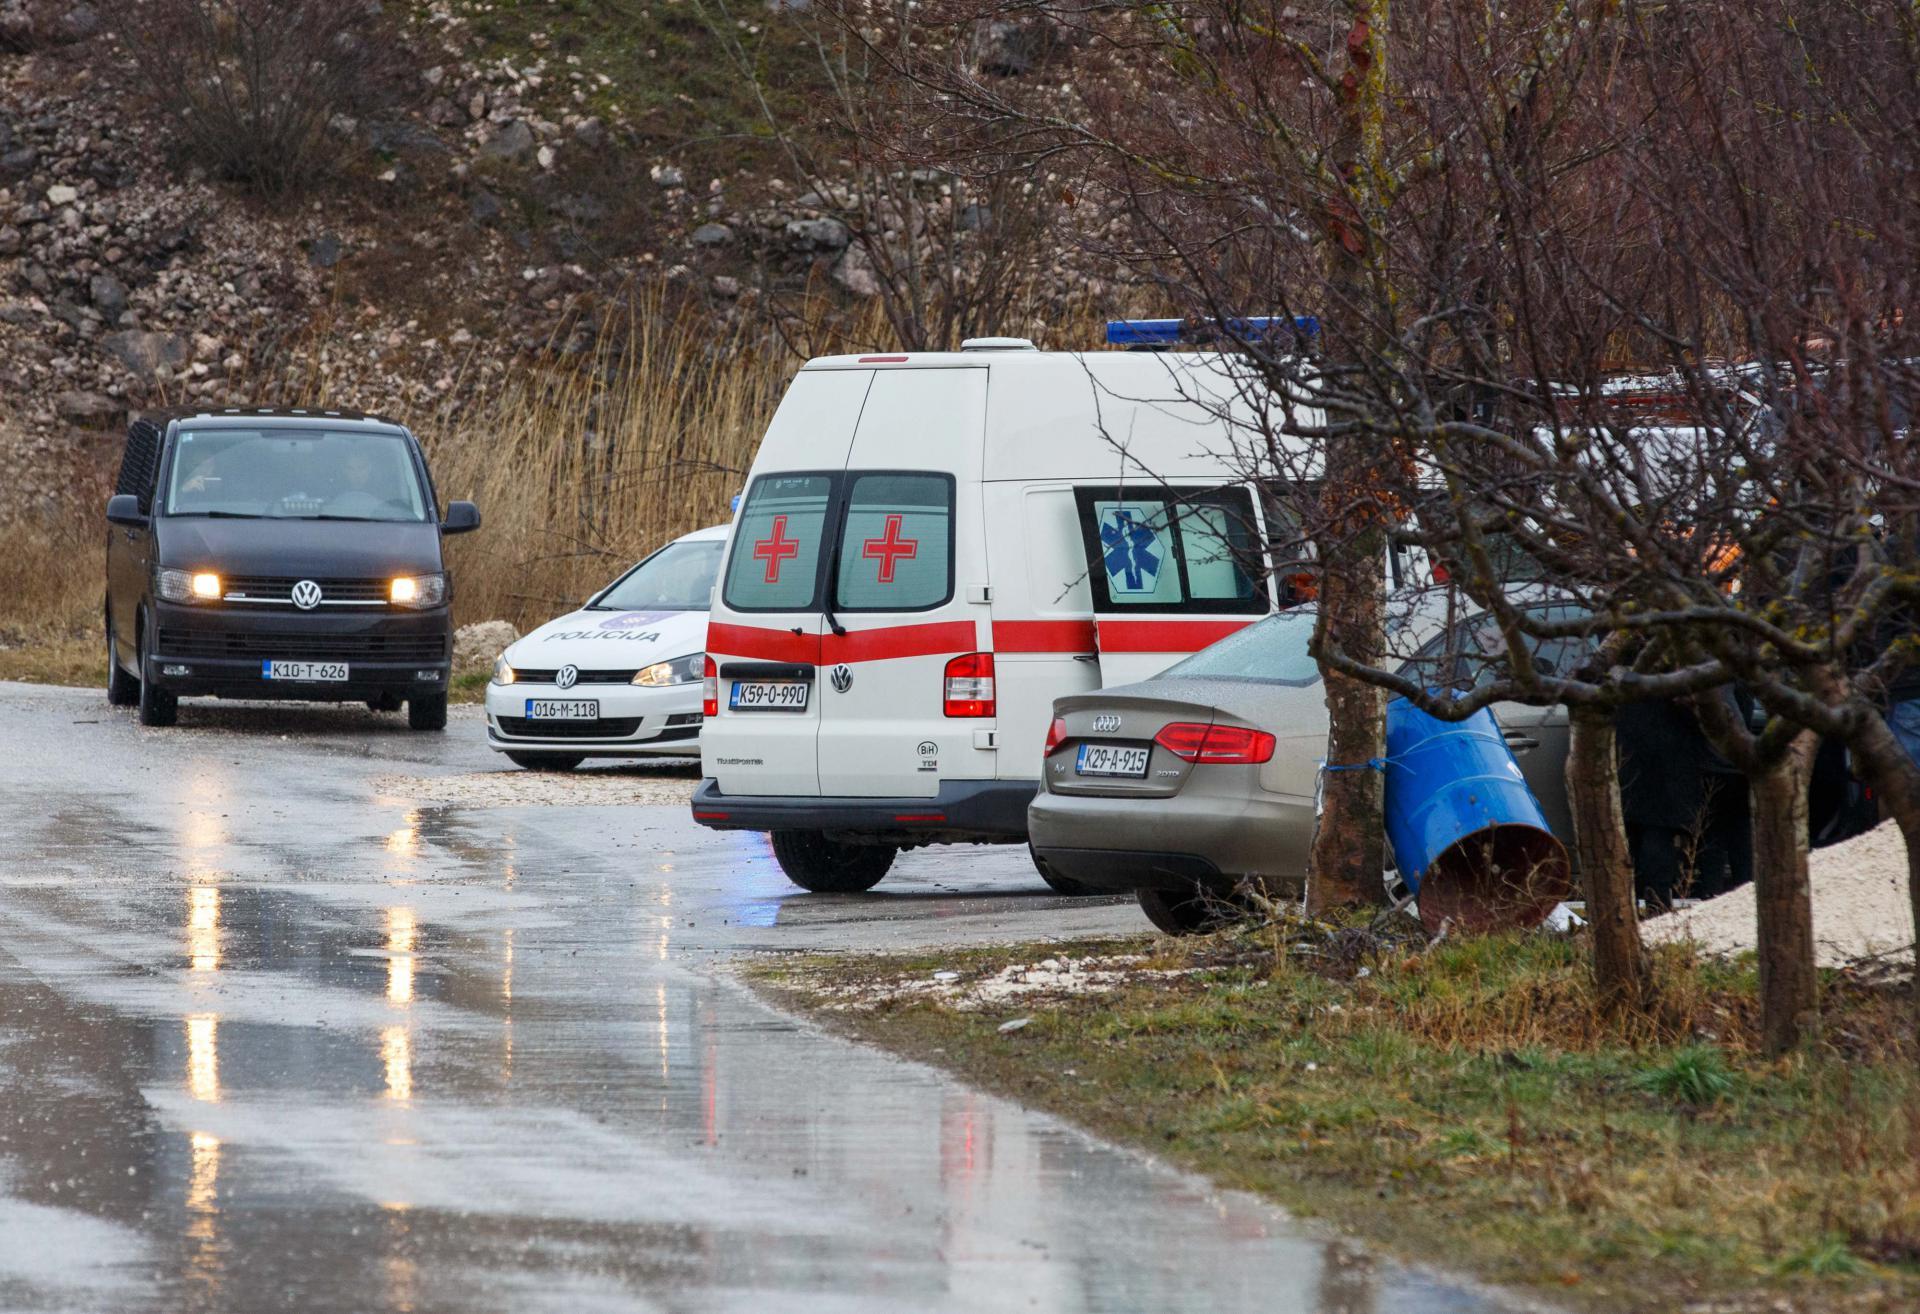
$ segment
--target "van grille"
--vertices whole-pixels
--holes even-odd
[[[170,657],[257,657],[281,660],[345,660],[437,663],[446,659],[446,642],[441,635],[321,634],[227,632],[160,628],[158,636],[159,654]]]
[[[224,579],[226,600],[254,607],[269,606],[292,607],[291,593],[295,585],[309,578],[322,589],[322,604],[351,604],[362,605],[385,604],[389,601],[390,581],[383,579],[360,579],[297,577],[240,576]]]

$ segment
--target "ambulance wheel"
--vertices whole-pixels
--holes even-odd
[[[771,833],[772,848],[779,865],[793,883],[813,893],[858,893],[874,887],[888,871],[898,852],[895,846],[849,844],[828,838],[822,831],[778,830]]]
[[[511,762],[527,770],[561,772],[572,771],[584,761],[584,754],[510,752],[505,754]]]
[[[1150,922],[1158,929],[1170,935],[1201,934],[1218,929],[1245,916],[1245,908],[1229,896],[1197,886],[1184,891],[1141,889],[1136,891],[1137,901]]]
[[[1038,873],[1046,884],[1058,894],[1075,897],[1096,895],[1101,892],[1075,879],[1058,874],[1037,854],[1029,842],[1030,857]]]

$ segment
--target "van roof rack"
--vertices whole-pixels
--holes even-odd
[[[1174,346],[1213,343],[1225,337],[1244,341],[1276,338],[1283,334],[1313,338],[1321,329],[1316,316],[1254,316],[1221,322],[1208,319],[1157,319],[1109,321],[1106,326],[1106,340],[1109,345],[1131,349],[1162,350]]]
[[[962,352],[1013,351],[1033,351],[1037,349],[1031,340],[1019,337],[994,336],[964,339],[960,348]]]

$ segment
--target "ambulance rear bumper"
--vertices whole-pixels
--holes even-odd
[[[810,830],[870,842],[909,845],[937,843],[1024,843],[1027,835],[1027,810],[1036,793],[1037,781],[945,781],[934,798],[896,798],[728,795],[721,792],[715,779],[707,777],[697,788],[691,806],[694,821],[717,830]]]

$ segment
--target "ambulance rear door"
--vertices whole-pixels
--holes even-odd
[[[820,792],[817,744],[820,714],[823,617],[839,483],[873,375],[871,370],[823,370],[798,374],[771,422],[737,518],[708,627],[707,651],[716,668],[716,716],[702,728],[703,769],[727,795],[817,796]]]
[[[1251,490],[1245,486],[1166,485],[1145,482],[1131,486],[1077,486],[1074,491],[1094,616],[1101,684],[1108,687],[1149,678],[1183,657],[1225,637],[1273,610],[1270,589],[1261,565],[1263,533]]]
[[[992,682],[985,605],[971,600],[969,586],[985,579],[980,473],[989,370],[981,363],[876,370],[841,481],[828,584],[829,621],[821,640],[819,774],[821,794],[830,797],[935,798],[943,780],[994,778]],[[948,692],[980,695],[950,702]]]

